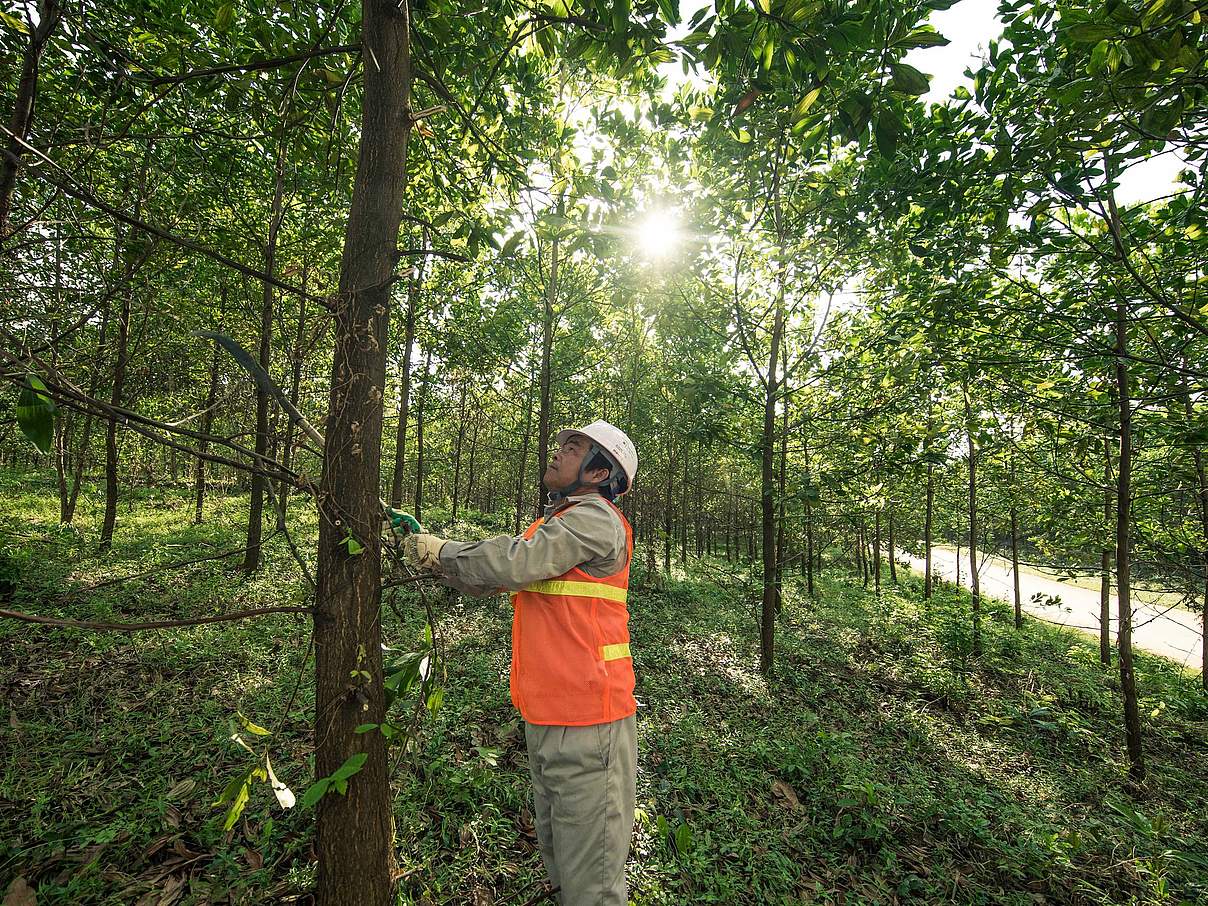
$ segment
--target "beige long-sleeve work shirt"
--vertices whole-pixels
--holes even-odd
[[[440,552],[441,580],[446,584],[473,597],[484,597],[500,590],[516,591],[536,581],[558,577],[577,566],[593,577],[612,576],[625,565],[628,556],[625,529],[615,509],[596,492],[573,496],[545,509],[545,520],[531,538],[504,535],[473,542],[446,541]]]

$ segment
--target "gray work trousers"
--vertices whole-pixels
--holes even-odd
[[[628,903],[625,868],[633,828],[636,793],[636,733],[634,715],[609,723],[581,727],[525,725],[525,733],[534,792],[534,822],[544,865],[552,885],[561,887],[560,906],[624,906]]]

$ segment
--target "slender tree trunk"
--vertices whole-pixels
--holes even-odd
[[[416,317],[420,287],[427,256],[421,257],[419,265],[408,284],[403,343],[403,357],[400,373],[400,395],[396,436],[395,455],[391,494],[391,506],[397,508],[401,506],[405,471],[405,455],[409,413],[410,379],[412,348],[415,339]],[[429,242],[429,234],[426,228],[423,233],[423,247],[426,252]]]
[[[519,534],[521,530],[522,516],[526,509],[524,504],[528,449],[530,440],[534,391],[536,386],[537,376],[535,371],[530,377],[525,403],[524,424],[519,468],[516,481],[515,498],[514,534]]]
[[[1201,533],[1201,548],[1200,555],[1201,575],[1200,579],[1203,584],[1202,611],[1202,659],[1201,682],[1203,690],[1208,691],[1208,476],[1206,472],[1203,449],[1200,445],[1194,445],[1190,448],[1196,481],[1196,497]],[[1184,381],[1182,388],[1183,405],[1189,428],[1194,414],[1190,392]]]
[[[422,516],[424,496],[424,444],[425,410],[431,379],[430,365],[431,349],[427,349],[425,355],[419,398],[417,402],[416,421],[416,469],[413,514],[417,520],[422,520]]]
[[[1016,629],[1022,629],[1022,607],[1019,560],[1019,542],[1017,508],[1013,502],[1010,508],[1010,523],[1013,585],[1014,599],[1014,624]]]
[[[888,563],[891,582],[895,585],[899,584],[896,569],[896,545],[894,511],[891,502],[887,506],[888,536]]]
[[[867,588],[869,579],[869,566],[866,553],[867,548],[865,524],[863,514],[859,522],[857,540],[856,544],[858,552],[858,561],[862,576],[862,587]]]
[[[464,499],[467,509],[472,508],[472,498],[477,477],[476,470],[476,455],[480,423],[477,405],[474,405],[475,412],[468,455],[467,472],[467,486]]]
[[[775,542],[776,552],[775,567],[776,613],[782,612],[783,604],[783,576],[786,558],[786,544],[785,521],[786,507],[785,502],[787,462],[787,442],[789,423],[789,401],[787,381],[783,392],[780,445],[778,456],[776,534]],[[783,342],[781,353],[781,363],[782,373],[787,375],[787,342]]]
[[[105,463],[105,506],[99,543],[100,551],[106,551],[111,547],[116,520],[118,493],[117,415],[110,411],[106,418]],[[120,407],[122,402],[127,367],[130,319],[133,293],[132,279],[133,256],[127,254],[127,263],[125,277],[126,285],[123,289],[118,319],[117,341],[110,398],[111,407]],[[136,202],[136,211],[140,208]],[[142,194],[140,189],[139,202]]]
[[[977,455],[975,446],[973,418],[967,383],[963,394],[966,418],[966,426],[968,453],[968,476],[969,550],[972,618],[972,653],[976,658],[982,654],[980,617],[980,580],[977,558]]]
[[[550,423],[552,403],[551,394],[551,374],[556,305],[559,290],[560,240],[556,232],[550,243],[550,259],[548,280],[543,298],[540,379],[539,414],[537,433],[537,500],[534,508],[535,518],[541,514],[549,489],[544,486],[543,477],[548,464]],[[559,216],[564,214],[565,201],[563,196],[559,196],[556,209]]]
[[[456,429],[454,461],[454,472],[451,509],[451,518],[455,523],[458,514],[460,482],[466,408],[466,383],[463,379],[460,391],[458,424]]]
[[[13,198],[19,161],[25,152],[23,141],[28,138],[33,120],[38,85],[41,57],[48,41],[59,23],[62,13],[59,0],[37,0],[38,23],[30,31],[30,38],[22,57],[22,67],[14,105],[8,124],[8,131],[17,138],[8,138],[8,155],[0,163],[0,239],[8,237]]]
[[[1115,367],[1119,423],[1119,449],[1117,463],[1116,515],[1116,553],[1118,616],[1117,645],[1125,723],[1126,748],[1128,753],[1130,778],[1139,784],[1146,776],[1132,648],[1131,566],[1131,474],[1132,462],[1131,403],[1129,385],[1127,332],[1129,316],[1127,299],[1123,292],[1117,292],[1114,327],[1116,360]],[[1109,191],[1107,198],[1110,231],[1121,261],[1127,261],[1128,253],[1124,246],[1114,194]],[[1105,174],[1109,180],[1114,177],[1112,162],[1105,154]]]
[[[304,296],[298,298],[298,317],[291,359],[291,375],[289,399],[295,410],[299,406],[302,369],[306,354],[304,346],[307,308],[306,300]],[[287,471],[293,464],[294,438],[297,427],[296,421],[291,414],[287,419],[283,442],[282,464]],[[284,478],[278,482],[277,497],[277,527],[280,532],[285,526],[291,489]],[[308,286],[309,262],[303,265],[301,287],[305,292]]]
[[[366,755],[362,769],[349,780],[345,795],[329,792],[318,805],[316,899],[319,906],[387,906],[391,901],[393,823],[384,737],[379,733],[355,733],[358,724],[383,722],[385,715],[381,639],[381,557],[379,485],[390,285],[397,257],[396,244],[406,187],[406,155],[410,129],[410,25],[408,0],[364,0],[361,43],[372,65],[365,65],[359,156],[341,264],[322,485],[319,499],[326,516],[319,520],[318,581],[314,638],[316,685],[315,719],[316,777],[330,776],[353,755]],[[351,535],[365,548],[351,555],[346,540]]]
[[[214,421],[214,408],[216,404],[220,358],[220,348],[216,342],[212,351],[207,394],[200,428],[203,435],[211,435]],[[208,441],[203,438],[199,441],[198,448],[202,455],[196,458],[194,480],[195,501],[194,524],[199,525],[203,522],[203,511],[206,488],[206,463],[204,456],[208,449]],[[222,331],[227,302],[227,285],[224,279],[220,285],[220,310],[217,329]]]
[[[680,498],[679,511],[680,517],[679,532],[681,561],[686,565],[688,558],[689,527],[693,520],[689,517],[688,496],[688,486],[691,460],[689,443],[685,440],[682,457],[682,467],[680,487]]]
[[[806,563],[807,593],[810,598],[815,596],[814,545],[814,531],[812,507],[812,481],[810,455],[808,441],[805,437],[807,431],[802,431],[803,443],[804,477],[805,493],[804,498],[804,513],[806,548]]]
[[[873,560],[874,582],[875,593],[879,597],[881,593],[881,563],[882,555],[881,532],[881,512],[879,506],[874,515],[874,553]]]
[[[94,417],[91,412],[84,416],[82,428],[74,461],[73,472],[66,505],[61,514],[61,520],[65,525],[73,522],[84,472],[89,456]],[[87,393],[90,398],[96,398],[103,364],[107,349],[111,307],[107,300],[101,308],[101,321],[98,333],[98,347],[96,357],[91,365]]]
[[[773,665],[776,609],[779,595],[777,581],[776,510],[774,470],[775,460],[776,404],[780,389],[778,369],[784,322],[783,283],[775,309],[768,363],[761,452],[761,501],[762,535],[763,586],[760,645],[760,669],[765,674],[771,673]]]
[[[246,551],[242,566],[243,572],[252,573],[259,567],[263,528],[263,504],[267,478],[262,474],[259,457],[265,456],[269,448],[269,394],[257,384],[256,389],[256,435],[254,449],[257,456],[257,470],[251,474],[250,502],[246,540]],[[264,249],[264,269],[268,276],[274,276],[277,241],[282,219],[285,159],[284,137],[278,144],[275,165],[275,179],[267,238]],[[260,367],[270,374],[273,324],[274,286],[266,280],[263,284],[262,292],[258,358]]]
[[[1100,601],[1100,627],[1099,636],[1101,665],[1110,666],[1112,646],[1111,631],[1111,589],[1112,547],[1106,543],[1101,552]],[[1111,442],[1109,433],[1105,431],[1103,439],[1104,465],[1104,495],[1103,510],[1105,530],[1113,524],[1114,510],[1112,488]]]

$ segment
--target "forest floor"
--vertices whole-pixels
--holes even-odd
[[[928,604],[913,577],[874,596],[837,566],[827,568],[813,601],[790,576],[777,629],[777,667],[770,681],[759,675],[755,585],[743,565],[692,561],[689,572],[644,585],[637,564],[630,604],[639,701],[639,812],[628,874],[635,904],[901,903],[1208,903],[1208,703],[1195,678],[1163,658],[1140,654],[1137,663],[1149,777],[1139,789],[1126,788],[1117,676],[1099,668],[1094,640],[1032,619],[1016,632],[1008,608],[990,603],[985,612],[982,657],[972,657],[967,595],[948,585]],[[28,884],[40,904],[303,903],[314,873],[311,810],[280,810],[265,783],[255,785],[244,817],[227,833],[213,800],[249,757],[228,739],[236,710],[273,731],[267,742],[277,774],[301,796],[310,775],[310,675],[283,715],[309,642],[305,618],[286,616],[125,636],[0,622],[0,893]],[[400,904],[524,903],[539,881],[521,729],[507,697],[510,613],[505,597],[473,601],[437,595],[444,704],[423,722],[418,752],[401,760],[395,796]],[[0,598],[8,608],[77,619],[179,618],[227,609],[304,601],[305,590],[279,536],[267,541],[264,568],[248,579],[234,569],[238,558],[205,562],[133,582],[82,591],[88,583],[237,547],[247,498],[216,499],[204,526],[190,526],[186,491],[139,491],[120,510],[114,549],[102,559],[93,552],[99,500],[91,488],[79,516],[82,533],[58,528],[53,486],[24,476],[0,475]],[[423,634],[423,609],[409,591],[383,617],[388,645],[405,650]],[[314,516],[299,502],[293,527],[304,550],[314,535]]]
[[[1196,669],[1202,662],[1203,632],[1198,615],[1186,606],[1184,597],[1139,582],[1133,593],[1133,646],[1165,656],[1186,667]],[[1055,571],[1022,565],[1020,569],[1021,603],[1025,611],[1043,620],[1099,636],[1100,590],[1097,577],[1079,576],[1072,579]],[[979,580],[982,592],[1005,602],[1013,601],[1013,571],[1010,559],[982,554],[979,558]],[[935,574],[950,581],[957,579],[957,550],[938,545],[933,548],[933,567]],[[1118,602],[1114,589],[1110,596],[1111,616],[1109,627],[1114,641],[1118,626]],[[966,548],[962,556],[959,571],[961,584],[967,588],[971,585]],[[902,552],[900,556],[921,574],[924,569],[924,559]]]

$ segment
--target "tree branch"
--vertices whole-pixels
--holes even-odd
[[[293,63],[330,55],[359,53],[362,46],[358,43],[314,50],[285,57],[247,63],[236,63],[195,70],[174,76],[163,76],[145,80],[150,86],[173,85],[189,80],[234,72],[253,72],[283,67]]]
[[[300,606],[274,606],[190,619],[131,623],[115,623],[58,619],[4,609],[0,609],[0,617],[24,622],[57,627],[82,629],[96,631],[132,632],[199,625],[234,621],[277,613],[291,613],[314,614],[313,608]]]

